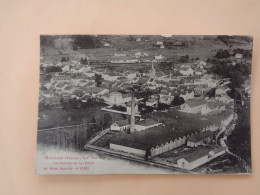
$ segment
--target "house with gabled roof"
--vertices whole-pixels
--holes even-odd
[[[178,167],[183,169],[190,170],[194,169],[214,159],[219,156],[223,155],[226,152],[224,147],[220,146],[217,146],[217,147],[213,149],[207,148],[198,148],[197,150],[192,153],[190,153],[183,157],[177,160],[177,163]]]
[[[207,114],[212,112],[213,111],[222,111],[226,109],[225,106],[225,104],[221,102],[217,101],[211,101],[209,102],[205,105],[202,107],[201,112],[202,115],[207,115]]]
[[[194,75],[194,70],[189,66],[183,66],[185,67],[182,67],[179,69],[179,73],[184,76],[190,76]]]
[[[78,86],[82,87],[87,85],[88,81],[84,79],[82,81],[81,79],[78,83]]]
[[[62,68],[62,72],[69,72],[71,70],[71,66],[67,64],[68,65],[62,65],[61,70]]]
[[[146,106],[148,106],[156,108],[158,107],[158,97],[150,97],[146,102]]]
[[[218,80],[210,79],[212,80],[210,80],[207,82],[208,86],[208,88],[215,88],[216,87],[218,82],[220,81]]]
[[[217,87],[217,89],[215,91],[215,96],[218,96],[219,97],[226,94],[226,92],[230,90],[230,88],[226,86],[221,86]]]
[[[41,90],[40,93],[42,96],[47,97],[54,97],[55,96],[55,92],[53,90],[49,89],[50,90]]]
[[[65,82],[69,83],[71,81],[70,77],[66,76],[53,76],[51,79],[51,83],[56,82],[54,81],[61,82]]]
[[[208,103],[207,102],[207,101],[201,98],[199,99],[194,99],[186,102],[180,106],[181,110],[182,111],[191,113],[195,113],[193,114],[201,112],[201,108]]]
[[[159,102],[165,104],[170,105],[172,100],[172,97],[169,95],[164,95],[160,97]]]
[[[44,83],[43,86],[47,89],[51,89],[53,87],[52,83],[48,82]]]
[[[130,124],[128,120],[129,119],[125,119],[125,120],[116,121],[110,126],[111,130],[118,131],[125,131],[129,129],[130,129]]]
[[[68,93],[72,93],[74,90],[72,86],[66,86],[63,90],[63,92]]]
[[[192,147],[196,147],[200,145],[206,145],[210,143],[213,139],[213,134],[214,136],[213,132],[212,132],[208,130],[209,131],[202,131],[193,135],[188,138],[187,139],[187,146]]]
[[[64,89],[68,86],[70,86],[66,83],[60,83],[55,86],[56,90],[56,91],[60,93],[60,92],[64,91]]]
[[[234,99],[233,99],[229,96],[226,94],[224,94],[217,100],[226,104],[233,103],[234,101]]]
[[[180,97],[182,97],[185,101],[188,100],[195,98],[194,97],[194,90],[190,89],[186,89],[188,90],[182,91],[180,93]]]

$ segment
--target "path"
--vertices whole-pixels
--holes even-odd
[[[110,131],[110,128],[104,130],[96,136],[88,142],[88,144],[92,144],[93,143],[99,139],[103,136]]]

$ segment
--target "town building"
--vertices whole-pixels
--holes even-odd
[[[140,131],[148,129],[154,127],[161,125],[163,125],[163,124],[157,121],[150,119],[145,119],[143,120],[142,120],[136,123],[135,126],[136,131]]]
[[[161,96],[159,100],[159,102],[165,104],[170,105],[172,100],[172,97],[169,95],[163,95],[165,96]]]
[[[182,67],[181,69],[180,67],[179,73],[184,76],[193,76],[194,74],[194,70],[190,67]]]
[[[187,146],[192,147],[196,147],[200,145],[206,145],[208,144],[212,141],[213,137],[213,133],[210,131],[202,131],[202,132],[195,134],[190,137],[187,138]]]
[[[68,84],[71,80],[70,77],[66,76],[53,76],[51,79],[51,83],[56,82],[54,81],[61,82],[68,82]]]
[[[201,98],[200,99],[196,99],[185,102],[187,103],[182,104],[180,108],[181,110],[182,111],[192,113],[200,113],[203,106],[207,104],[206,100],[205,100]]]
[[[125,131],[129,129],[130,129],[130,124],[128,120],[129,119],[124,120],[116,121],[110,126],[111,130],[118,131]]]
[[[197,150],[192,153],[188,154],[188,155],[177,160],[177,163],[178,167],[183,169],[190,170],[194,169],[214,159],[219,156],[223,155],[226,151],[225,152],[225,148],[221,147],[216,147],[218,148],[212,149],[214,150],[205,148],[201,149],[201,148]]]
[[[131,95],[129,94],[123,94],[119,92],[111,92],[109,95],[109,97],[104,97],[104,100],[108,103],[112,105],[124,105],[129,102],[131,101]],[[102,95],[106,94],[104,93],[105,94],[100,94]]]
[[[114,56],[117,57],[125,57],[127,55],[124,53],[115,53]]]
[[[158,107],[158,100],[159,99],[155,98],[150,97],[146,102],[146,106],[148,106],[156,108]]]
[[[226,94],[223,95],[217,100],[226,104],[233,103],[234,101],[231,97]]]
[[[144,157],[146,156],[153,157],[186,144],[186,136],[178,135],[175,134],[170,132],[163,126],[157,126],[155,127],[154,127],[139,131],[129,134],[123,134],[112,138],[110,142],[109,148],[113,150],[129,153],[133,154],[140,157]]]
[[[243,58],[243,54],[240,53],[236,53],[235,56],[235,58],[239,59]]]
[[[161,54],[156,56],[153,58],[156,60],[162,60],[164,58]]]

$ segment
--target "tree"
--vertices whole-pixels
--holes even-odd
[[[61,67],[57,66],[49,66],[51,67],[46,67],[46,71],[45,69],[46,73],[57,72],[62,72],[62,71]]]
[[[228,50],[224,50],[220,49],[221,50],[218,50],[215,56],[215,57],[219,59],[228,58],[231,56],[230,52]]]
[[[93,36],[87,35],[74,35],[76,36],[72,36],[73,40],[73,49],[76,50],[79,48],[84,49],[90,49],[100,47],[102,45],[99,39],[99,38]]]
[[[116,106],[118,105],[113,105],[111,108],[115,110],[122,111],[122,112],[126,112],[126,107],[120,105]]]
[[[40,45],[43,46],[47,46],[52,47],[54,44],[55,36],[45,35],[41,35],[40,38]]]
[[[95,74],[95,78],[96,86],[99,87],[103,84],[102,83],[103,79],[101,74]]]
[[[39,111],[51,110],[49,109],[53,108],[48,104],[45,104],[41,102],[39,104]]]
[[[231,71],[229,72],[230,78],[231,83],[232,83],[234,88],[238,88],[241,87],[241,86],[244,82],[245,79],[243,73],[239,72],[241,71],[236,70],[235,71]]]
[[[216,88],[213,88],[209,90],[206,94],[207,97],[212,98],[210,97],[215,97]]]
[[[189,61],[189,55],[184,55],[186,56],[181,56],[180,61],[181,62],[185,63]]]
[[[171,103],[171,105],[176,106],[178,106],[184,103],[185,103],[184,98],[179,96],[180,95],[176,95]]]
[[[108,128],[112,123],[113,121],[112,117],[109,113],[105,113],[104,116],[104,128]]]
[[[162,62],[158,65],[160,69],[164,69],[168,70],[173,69],[174,65],[173,62]]]
[[[165,110],[170,108],[170,105],[169,105],[162,103],[158,103],[158,110]]]

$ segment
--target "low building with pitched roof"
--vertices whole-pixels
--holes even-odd
[[[200,112],[202,107],[207,104],[207,101],[203,99],[195,99],[193,100],[187,101],[187,102],[181,105],[181,110],[185,112],[192,113],[198,113]]]
[[[124,120],[116,121],[110,126],[111,130],[118,131],[125,131],[129,129],[130,129],[130,124],[128,120],[129,119]]]
[[[202,131],[202,132],[195,134],[188,138],[187,139],[187,146],[192,147],[196,147],[200,145],[206,145],[212,141],[213,137],[213,132],[209,131]]]
[[[145,119],[143,120],[142,120],[136,123],[135,126],[136,131],[140,131],[148,129],[154,127],[161,125],[163,124],[159,122],[151,119]]]
[[[213,149],[205,148],[201,148],[196,151],[185,156],[177,160],[177,163],[178,167],[183,169],[190,170],[194,169],[214,159],[219,156],[223,155],[226,152],[224,147],[219,146],[212,150]]]

